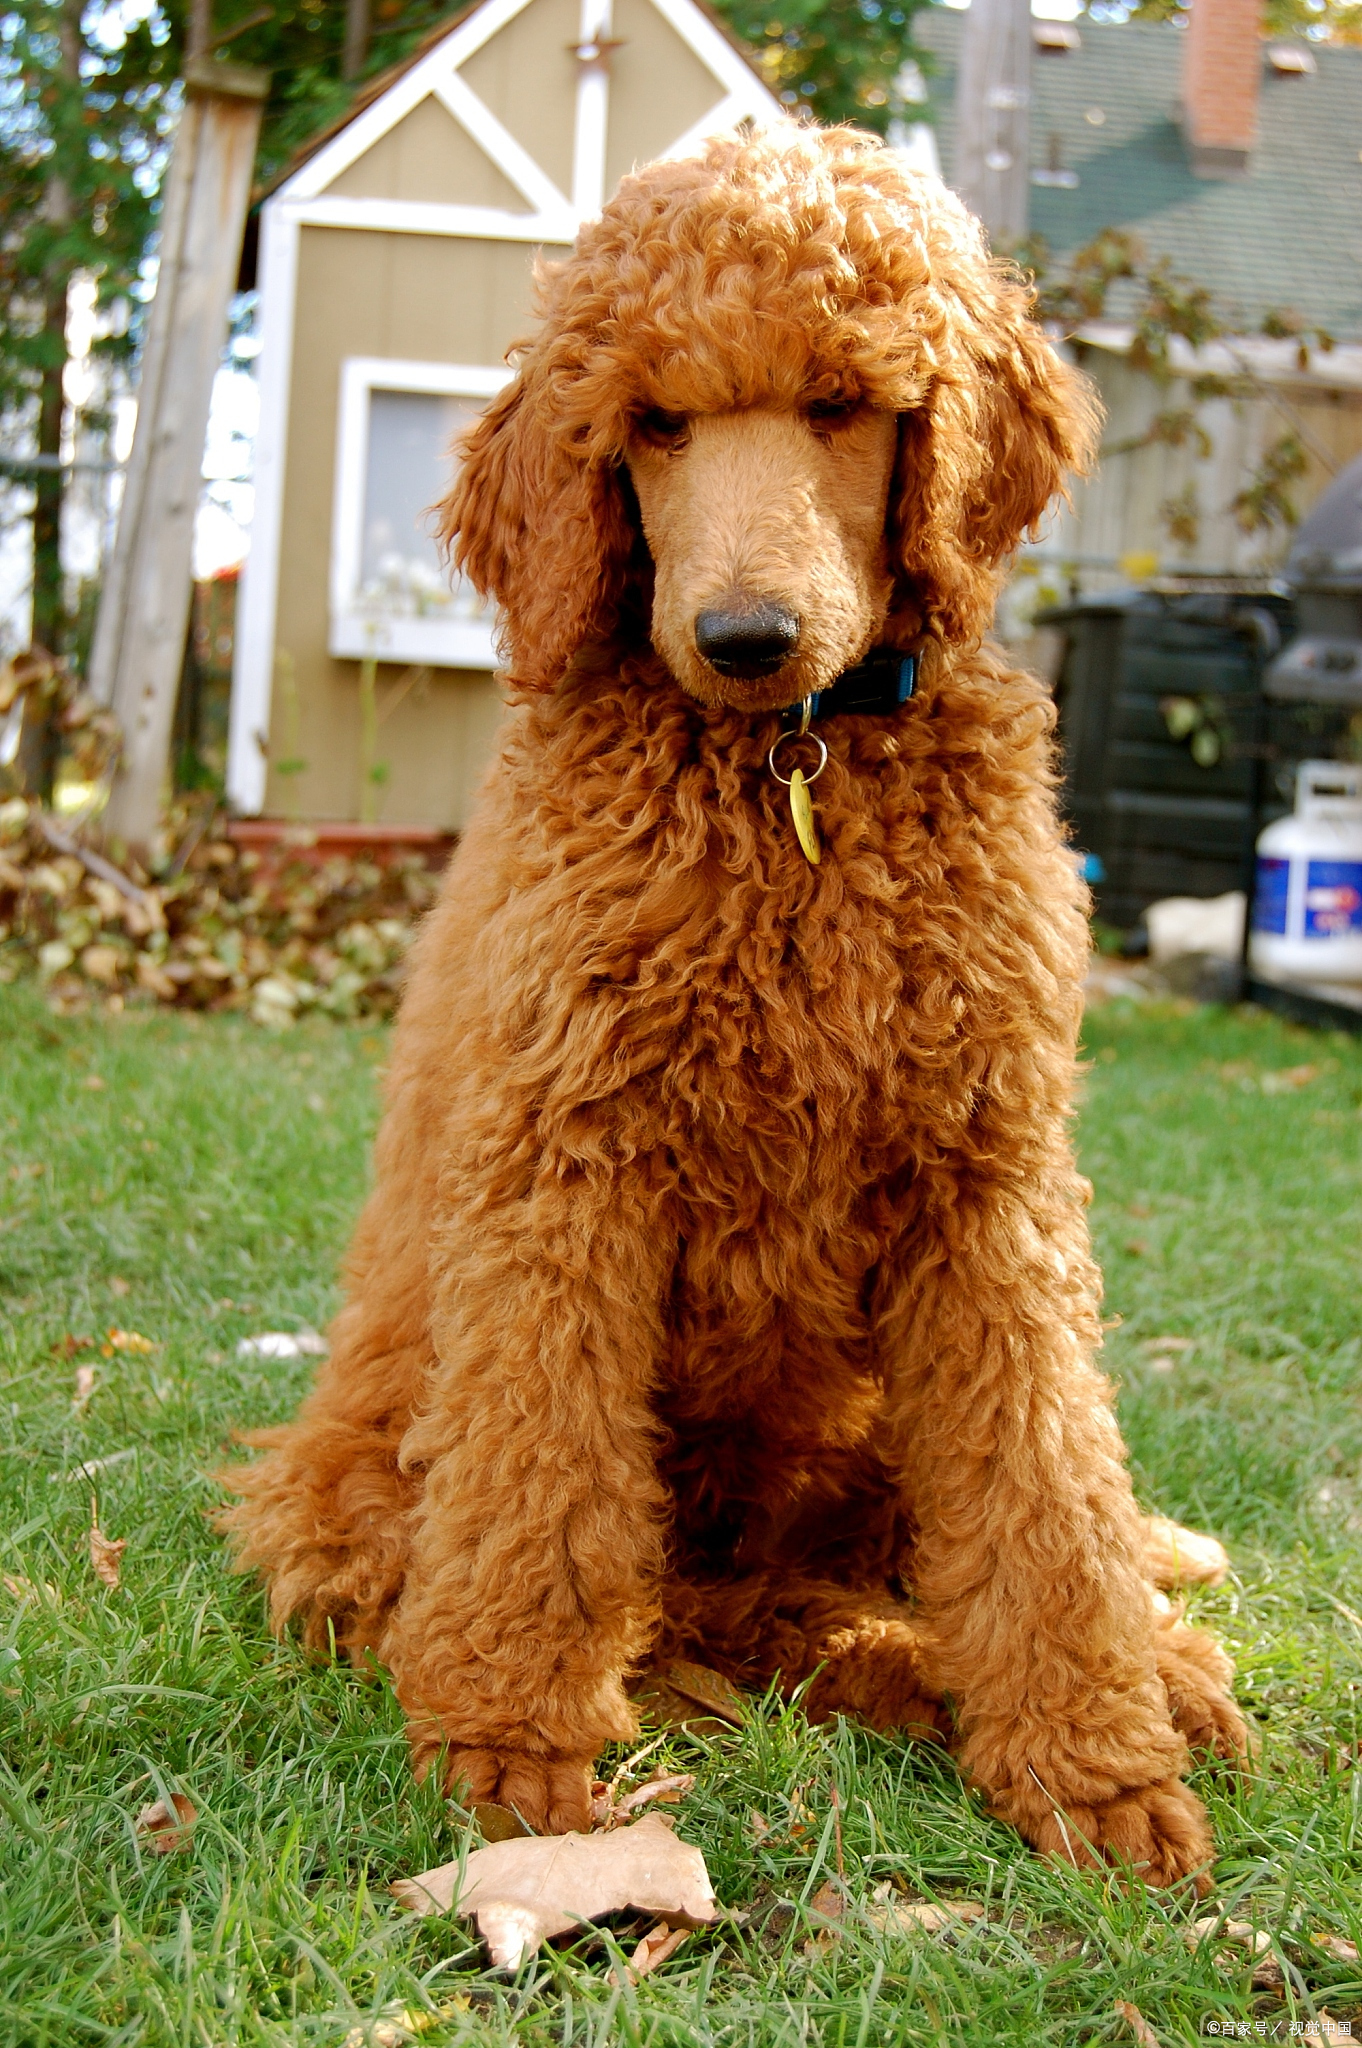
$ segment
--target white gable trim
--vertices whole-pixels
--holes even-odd
[[[523,213],[442,203],[323,195],[309,202],[292,204],[285,209],[287,217],[302,225],[481,239],[496,239],[571,246],[580,222],[564,201],[556,214]]]
[[[500,169],[510,178],[533,207],[546,215],[569,208],[566,196],[456,72],[452,72],[437,83],[433,93]]]
[[[742,100],[744,114],[771,119],[782,117],[785,111],[747,62],[691,0],[651,0],[654,6],[735,100]],[[709,132],[719,125],[712,114],[704,118],[712,125]],[[674,155],[679,153],[674,146],[664,154]]]
[[[255,499],[248,550],[239,591],[230,707],[226,785],[228,800],[246,815],[259,814],[264,804],[275,648],[282,514],[300,227],[286,212],[265,205],[261,226],[259,275],[261,312],[260,401],[254,464]]]
[[[314,198],[380,140],[423,99],[527,6],[532,0],[485,0],[485,5],[428,52],[425,57],[344,128],[280,187],[278,197]]]

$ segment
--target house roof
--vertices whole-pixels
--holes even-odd
[[[1362,48],[1313,45],[1314,75],[1278,76],[1264,63],[1258,144],[1246,177],[1214,181],[1193,176],[1177,117],[1184,30],[1169,23],[1098,25],[1084,19],[1078,26],[1079,48],[1036,52],[1033,65],[1031,139],[1032,171],[1060,168],[1077,176],[1073,187],[1031,184],[1029,225],[1057,255],[1068,255],[1111,226],[1137,235],[1149,259],[1168,258],[1181,274],[1211,289],[1222,318],[1243,333],[1256,330],[1268,312],[1293,312],[1341,339],[1362,339]],[[933,5],[915,18],[915,37],[936,61],[929,87],[944,176],[952,178],[955,76],[966,16],[957,10]]]

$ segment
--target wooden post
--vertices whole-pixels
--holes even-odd
[[[1026,232],[1030,173],[1030,105],[1032,26],[1029,0],[972,0],[966,15],[956,98],[955,188],[984,224],[995,246],[1004,247],[1021,239]]]
[[[105,835],[143,853],[152,839],[160,809],[192,593],[193,532],[213,383],[225,338],[229,300],[234,290],[268,73],[200,58],[186,64],[186,97],[166,185],[157,289],[153,298],[139,386],[137,422],[115,544],[103,589],[90,665],[91,692],[115,711],[123,731],[123,750],[103,824]]]

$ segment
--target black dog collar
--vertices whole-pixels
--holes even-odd
[[[880,646],[872,650],[861,663],[843,672],[830,687],[814,695],[811,701],[811,717],[822,718],[844,714],[890,716],[914,695],[918,669],[918,655]]]

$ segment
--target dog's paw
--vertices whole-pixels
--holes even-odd
[[[1162,1887],[1190,1877],[1199,1896],[1212,1889],[1209,1868],[1214,1852],[1208,1822],[1200,1800],[1177,1778],[1171,1777],[1159,1783],[1123,1793],[1097,1803],[1064,1805],[1039,1797],[1000,1803],[999,1808],[1041,1852],[1084,1869],[1111,1867],[1126,1869],[1150,1887]]]
[[[592,1824],[591,1788],[592,1757],[556,1755],[545,1756],[490,1749],[460,1748],[447,1751],[444,1758],[444,1781],[447,1792],[466,1806],[487,1802],[515,1810],[533,1831],[540,1834],[588,1833]]]
[[[1157,1630],[1155,1638],[1156,1667],[1167,1697],[1170,1717],[1192,1751],[1210,1755],[1239,1769],[1253,1756],[1257,1742],[1230,1692],[1234,1666],[1219,1645],[1203,1630],[1189,1628],[1175,1621]]]
[[[804,1697],[809,1720],[819,1723],[840,1712],[882,1733],[895,1732],[909,1739],[949,1744],[953,1733],[953,1721],[939,1694],[930,1691],[921,1674],[921,1643],[910,1626],[895,1619],[875,1617],[839,1631],[820,1646],[824,1666]]]

